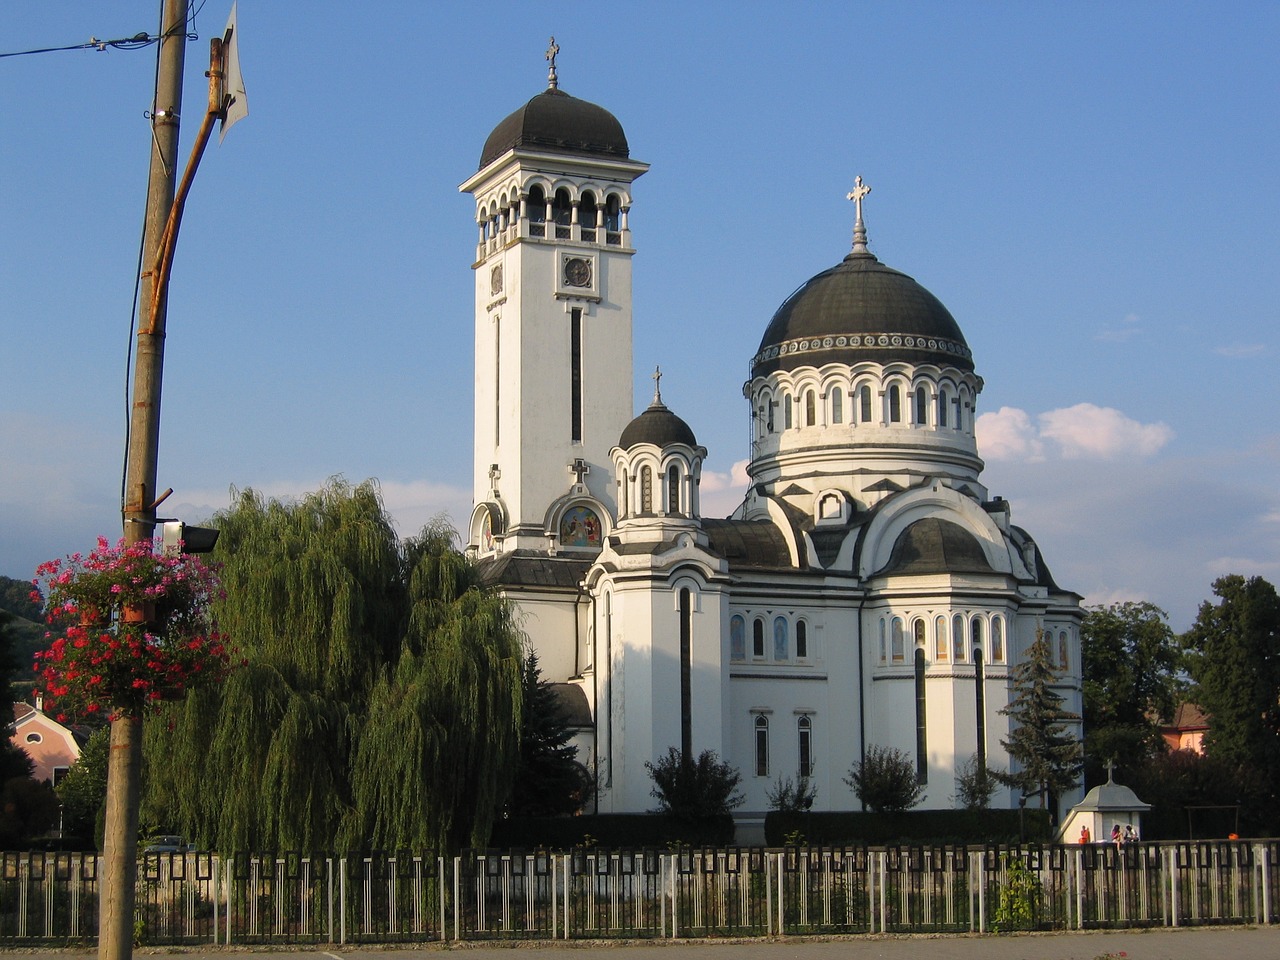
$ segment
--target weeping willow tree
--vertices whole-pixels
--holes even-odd
[[[270,501],[249,490],[214,521],[222,532],[217,548],[226,596],[215,608],[220,623],[247,662],[218,690],[206,691],[170,708],[170,723],[150,727],[146,816],[215,849],[453,848],[484,838],[508,788],[519,723],[521,636],[507,604],[480,586],[469,563],[454,547],[451,531],[436,525],[404,545],[398,541],[373,482],[353,486],[337,480],[297,502]]]

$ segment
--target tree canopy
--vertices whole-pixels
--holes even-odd
[[[1001,779],[1028,794],[1039,790],[1041,808],[1046,805],[1047,795],[1058,795],[1076,785],[1082,763],[1082,747],[1072,727],[1079,718],[1063,708],[1063,698],[1053,687],[1057,681],[1053,652],[1043,630],[1037,630],[1035,641],[1028,647],[1026,658],[1015,669],[1013,675],[1013,700],[1001,713],[1011,718],[1013,725],[1009,739],[1000,741],[1018,768],[1002,775]]]
[[[335,481],[296,502],[270,501],[249,490],[213,521],[222,532],[215,553],[227,598],[215,604],[215,616],[245,662],[219,689],[197,691],[170,709],[169,724],[151,723],[147,733],[149,772],[145,812],[152,822],[167,821],[201,845],[221,850],[256,849],[385,848],[456,849],[469,843],[482,844],[507,794],[518,744],[522,639],[508,603],[482,587],[472,566],[454,547],[452,530],[435,524],[404,544],[398,541],[375,484]]]
[[[1163,610],[1149,603],[1126,602],[1090,609],[1081,625],[1085,754],[1094,766],[1093,774],[1096,778],[1107,760],[1114,760],[1128,770],[1163,749],[1159,723],[1173,714],[1182,686],[1179,677],[1181,651]]]

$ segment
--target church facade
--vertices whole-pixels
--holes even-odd
[[[707,454],[687,422],[663,404],[657,375],[653,399],[637,416],[632,401],[632,187],[649,167],[632,158],[622,126],[608,110],[560,91],[553,58],[548,87],[497,125],[483,147],[478,171],[460,187],[476,199],[474,500],[467,545],[488,579],[516,603],[545,678],[559,682],[579,720],[578,755],[597,780],[599,812],[642,812],[655,806],[645,765],[675,748],[693,756],[710,749],[742,773],[742,821],[762,818],[776,783],[804,776],[817,787],[814,809],[858,809],[858,801],[843,780],[871,747],[892,747],[909,756],[925,789],[922,809],[955,807],[957,768],[976,760],[1006,770],[1012,669],[1041,630],[1058,656],[1065,707],[1080,713],[1079,596],[1056,585],[1032,537],[1012,523],[1009,503],[987,494],[973,429],[982,382],[961,329],[946,307],[912,278],[883,264],[868,249],[861,208],[868,188],[857,180],[854,247],[839,263],[816,274],[773,313],[753,354],[744,393],[752,438],[748,489],[740,507],[726,520],[702,516],[698,481]],[[1017,806],[1019,797],[1002,788],[992,806]]]

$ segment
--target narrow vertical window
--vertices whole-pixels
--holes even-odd
[[[944,662],[949,659],[949,643],[947,635],[947,619],[942,616],[938,616],[935,622],[935,660]]]
[[[628,516],[630,512],[631,497],[630,480],[630,476],[629,471],[624,469],[622,473],[621,488],[621,512],[622,516]]]
[[[814,390],[808,390],[805,395],[805,426],[813,427],[817,422],[816,413],[816,400]]]
[[[755,763],[756,777],[767,777],[769,772],[768,753],[768,719],[762,715],[757,715],[754,722],[755,744]]]
[[[500,419],[501,387],[501,368],[500,364],[501,352],[501,316],[495,316],[494,331],[494,443],[497,447],[500,443],[500,429],[501,423]]]
[[[916,388],[914,396],[914,411],[915,423],[919,425],[924,425],[927,421],[927,393],[924,387],[921,386]]]
[[[744,660],[746,655],[745,646],[745,620],[741,615],[736,615],[731,618],[730,629],[730,654],[731,660]]]
[[[803,620],[798,620],[796,626],[796,659],[803,660],[808,658],[807,639],[807,622]]]
[[[921,646],[915,650],[915,695],[916,717],[916,779],[919,784],[926,784],[928,777],[928,765],[926,719],[926,693],[925,670],[926,663],[925,652]]]
[[[895,423],[901,422],[901,390],[899,386],[895,384],[889,388],[888,397],[888,418],[890,422]]]
[[[896,662],[901,662],[905,660],[904,643],[904,624],[902,618],[898,617],[893,617],[891,625],[892,659]]]
[[[641,514],[653,514],[653,481],[652,470],[650,466],[646,465],[641,468],[640,478],[641,492]]]
[[[774,619],[773,627],[774,641],[774,659],[780,661],[789,660],[789,638],[788,623],[785,617],[779,616]]]
[[[964,621],[962,616],[957,614],[953,617],[952,624],[952,637],[954,656],[955,662],[962,662],[966,660],[965,651],[965,634]]]
[[[979,765],[979,769],[985,769],[986,759],[985,714],[984,680],[983,671],[983,656],[980,648],[975,648],[973,654],[975,666],[974,674],[975,678],[975,709],[976,713],[975,722],[977,750]]]
[[[764,622],[762,618],[756,618],[753,622],[753,657],[758,658],[763,658],[765,654]]]
[[[993,617],[991,632],[991,658],[992,662],[1003,662],[1005,658],[1002,623],[1001,617]]]
[[[667,486],[668,514],[677,514],[681,512],[680,493],[680,478],[679,471],[676,465],[672,464],[669,468],[667,475]]]
[[[937,422],[939,427],[946,427],[948,424],[948,408],[949,402],[945,394],[940,394],[938,399],[937,416]]]
[[[832,412],[831,423],[840,425],[843,421],[843,390],[839,387],[833,387],[831,393],[831,408]]]
[[[793,424],[793,405],[792,398],[789,394],[785,394],[783,400],[783,429],[791,429]]]
[[[799,777],[807,778],[813,773],[812,748],[812,722],[809,716],[803,715],[797,720],[798,735]]]
[[[983,643],[983,625],[981,619],[976,616],[971,620],[971,645],[975,653],[975,659],[978,651],[982,649]]]
[[[1068,646],[1068,638],[1066,632],[1060,632],[1058,640],[1059,654],[1059,662],[1061,671],[1068,672],[1070,664]]]
[[[583,428],[582,423],[583,411],[582,342],[583,310],[574,307],[571,311],[571,440],[576,443],[581,443],[583,438]]]
[[[679,593],[680,669],[681,737],[682,760],[687,764],[693,761],[691,716],[692,636],[692,610],[691,591],[684,587]]]
[[[882,617],[879,621],[879,659],[882,664],[887,660],[887,633],[886,620]]]
[[[872,420],[872,399],[871,390],[869,385],[863,384],[859,390],[860,420],[864,423],[870,423]]]
[[[767,431],[771,433],[775,431],[775,415],[776,403],[770,399],[766,401],[767,407],[766,415],[767,423]]]
[[[915,649],[922,651],[926,649],[926,626],[923,619],[916,619],[913,624],[913,636]]]

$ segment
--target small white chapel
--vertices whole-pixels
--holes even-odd
[[[478,235],[475,255],[474,502],[466,537],[485,578],[516,603],[546,679],[556,682],[576,721],[579,758],[599,785],[592,812],[643,812],[656,807],[645,765],[675,748],[693,757],[708,749],[738,769],[745,801],[735,814],[746,827],[761,821],[776,783],[805,776],[817,788],[814,810],[857,810],[860,803],[843,780],[872,746],[895,748],[910,757],[925,791],[922,810],[957,807],[956,768],[975,761],[1006,770],[1012,671],[1040,629],[1052,639],[1066,709],[1080,714],[1080,596],[1057,585],[1031,535],[1013,523],[1010,504],[986,489],[973,428],[982,381],[960,325],[935,295],[870,252],[862,209],[870,188],[858,178],[850,195],[856,217],[852,248],[815,274],[774,311],[761,310],[761,340],[742,349],[751,371],[743,389],[751,439],[748,490],[732,517],[702,515],[698,482],[707,453],[691,424],[663,403],[659,380],[637,415],[632,392],[633,188],[649,165],[633,158],[621,124],[609,111],[560,89],[552,42],[548,86],[495,126],[461,190],[474,196]],[[1002,787],[991,806],[1016,808],[1020,797]],[[1063,811],[1081,798],[1078,790],[1057,799]]]

